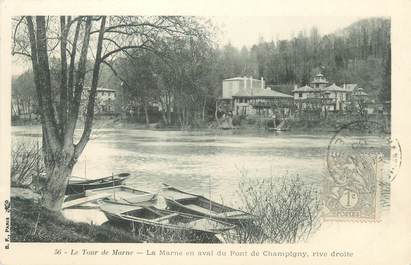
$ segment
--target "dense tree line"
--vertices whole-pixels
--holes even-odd
[[[296,36],[289,40],[265,41],[261,39],[258,44],[254,45],[249,49],[245,47],[238,49],[229,44],[219,50],[220,55],[221,79],[236,76],[253,76],[259,78],[263,76],[269,85],[275,86],[289,84],[306,85],[319,70],[325,74],[328,80],[337,84],[350,83],[356,83],[363,87],[372,98],[385,101],[390,99],[390,78],[391,74],[390,45],[390,20],[383,18],[374,18],[361,20],[344,29],[338,31],[334,33],[322,36],[316,28],[312,28],[309,32],[303,30]],[[289,92],[293,87],[289,86]]]

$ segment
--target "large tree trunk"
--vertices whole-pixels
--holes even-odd
[[[54,163],[54,165],[50,165],[46,166],[46,170],[47,176],[50,176],[47,181],[46,186],[46,191],[43,196],[43,207],[44,207],[52,211],[57,211],[61,210],[61,207],[64,200],[65,191],[67,186],[68,180],[71,175],[72,171],[72,166],[67,162],[61,161],[58,163]]]
[[[47,179],[46,187],[43,193],[43,206],[52,211],[59,211],[63,202],[68,179],[77,160],[84,149],[90,137],[94,112],[95,99],[101,61],[101,54],[103,37],[106,17],[102,17],[98,38],[96,56],[93,71],[91,90],[87,105],[87,114],[84,129],[78,144],[73,144],[73,136],[79,112],[81,95],[83,91],[84,79],[86,71],[87,53],[89,45],[92,17],[86,17],[82,45],[77,70],[74,76],[75,53],[71,53],[70,69],[67,69],[67,58],[65,58],[67,30],[65,18],[61,18],[62,42],[62,78],[60,86],[61,100],[59,108],[54,107],[53,95],[51,86],[50,69],[48,60],[47,30],[45,17],[39,16],[34,19],[28,15],[26,18],[30,42],[31,56],[39,111],[42,124],[43,146],[43,157],[45,164]],[[76,40],[72,43],[73,49],[77,49],[76,43],[81,24],[84,18],[79,17],[75,35]],[[68,73],[69,79],[65,78]]]

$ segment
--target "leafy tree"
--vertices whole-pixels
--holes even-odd
[[[22,114],[29,114],[37,112],[37,106],[35,96],[35,88],[32,71],[27,71],[12,80],[12,116],[16,117]]]

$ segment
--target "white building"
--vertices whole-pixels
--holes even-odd
[[[290,107],[292,106],[292,96],[275,91],[268,87],[265,87],[265,83],[263,77],[259,80],[251,77],[237,77],[223,80],[222,91],[222,100],[226,102],[229,105],[232,112],[237,115],[250,115],[269,116],[275,112],[284,115],[288,115],[290,111]]]
[[[95,105],[95,113],[97,114],[104,115],[108,115],[115,114],[115,110],[116,90],[98,87],[97,90]],[[84,87],[84,91],[82,97],[82,101],[87,102],[90,90],[90,87]]]
[[[316,109],[321,108],[323,112],[326,108],[327,111],[344,111],[349,103],[354,91],[354,96],[356,90],[359,89],[357,84],[345,84],[341,86],[338,86],[334,83],[330,84],[324,76],[320,73],[314,77],[313,81],[311,81],[309,85],[307,85],[300,87],[295,87],[293,91],[294,101],[297,109],[307,110],[308,109]]]

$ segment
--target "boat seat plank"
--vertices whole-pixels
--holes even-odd
[[[174,213],[169,215],[168,215],[157,218],[152,220],[152,221],[156,222],[160,222],[161,221],[166,220],[179,215],[179,213]]]
[[[62,208],[63,209],[74,206],[83,204],[89,202],[97,200],[111,196],[111,194],[105,193],[101,194],[98,194],[90,196],[83,197],[78,199],[76,199],[69,201],[63,203]]]

